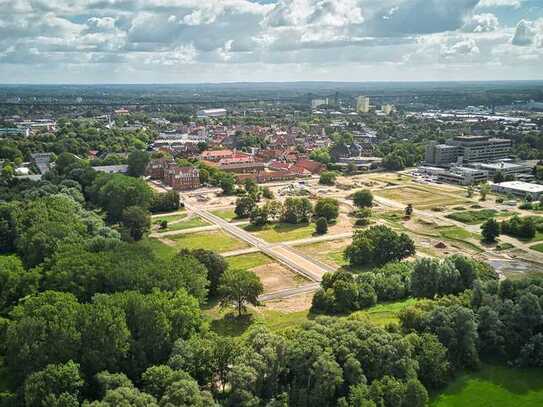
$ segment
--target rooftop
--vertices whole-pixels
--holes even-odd
[[[519,181],[508,181],[497,184],[500,187],[518,190],[524,192],[539,193],[543,193],[543,185],[535,184]]]

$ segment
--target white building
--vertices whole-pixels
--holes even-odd
[[[328,105],[328,98],[324,99],[312,99],[311,102],[311,108],[314,109],[324,105]]]
[[[227,115],[227,113],[226,109],[222,108],[217,108],[219,109],[208,109],[198,110],[196,114],[198,118],[223,117]]]
[[[543,185],[535,184],[519,181],[511,181],[507,182],[504,182],[491,185],[492,191],[507,194],[511,194],[524,197],[524,196],[529,195],[535,200],[539,200],[541,195],[543,194]]]

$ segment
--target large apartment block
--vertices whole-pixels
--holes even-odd
[[[433,142],[426,146],[425,162],[429,164],[441,166],[447,166],[457,163],[491,162],[507,158],[510,154],[512,145],[511,140],[498,138],[493,138],[486,136],[459,136],[449,140],[444,144],[440,144]]]

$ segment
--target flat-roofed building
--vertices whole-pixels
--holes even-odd
[[[485,136],[458,136],[442,144],[435,142],[431,142],[426,146],[425,155],[425,162],[431,165],[446,166],[457,163],[486,163],[501,160],[508,158],[511,152],[512,143],[510,139],[493,138]]]
[[[506,182],[498,183],[491,185],[492,191],[500,193],[511,194],[524,197],[528,195],[535,200],[539,200],[543,193],[543,185],[535,184],[519,181],[510,181]]]
[[[480,183],[488,180],[488,172],[483,170],[466,167],[454,167],[447,171],[437,174],[438,180],[450,183],[462,185],[470,185]]]
[[[216,109],[208,109],[198,110],[196,114],[198,118],[221,117],[223,117],[227,115],[227,113],[226,109],[222,108],[218,108]]]
[[[475,163],[471,166],[478,168],[488,171],[490,177],[494,177],[498,172],[505,176],[513,176],[515,177],[522,174],[529,174],[532,172],[532,168],[528,165],[524,164],[520,164],[505,162],[499,162],[495,163]]]

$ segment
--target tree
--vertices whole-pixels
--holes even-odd
[[[26,380],[24,386],[24,391],[25,405],[29,407],[68,406],[79,406],[79,393],[84,383],[79,372],[79,365],[70,360],[64,364],[52,364],[48,365],[42,370],[31,374]]]
[[[159,406],[155,398],[151,395],[140,391],[134,387],[127,387],[123,386],[107,391],[104,397],[101,401],[95,401],[89,404],[85,405],[85,407],[116,407],[120,406],[141,407],[159,407]]]
[[[21,259],[13,254],[8,256],[0,256],[0,314],[6,313],[22,298],[33,293],[37,292],[40,284],[41,274],[39,269],[31,269],[27,271],[24,268]]]
[[[273,200],[266,202],[264,206],[265,207],[268,214],[268,217],[270,221],[274,222],[279,220],[282,214],[283,210],[283,206],[281,202],[277,200]]]
[[[219,179],[219,187],[223,190],[223,194],[226,195],[231,195],[234,191],[235,184],[235,180],[233,176],[229,174],[222,174]]]
[[[410,204],[408,204],[404,210],[404,212],[407,217],[411,217],[411,216],[413,213],[413,206],[410,202]]]
[[[337,174],[335,172],[331,171],[325,171],[321,173],[319,180],[319,184],[326,185],[334,185],[336,181]]]
[[[501,183],[505,181],[505,179],[504,175],[502,171],[497,171],[494,176],[493,178],[493,182],[496,183]]]
[[[293,224],[305,223],[309,222],[310,219],[313,212],[313,208],[311,202],[306,198],[292,197],[288,197],[285,201],[283,208],[283,212],[282,217],[285,222]]]
[[[269,187],[264,187],[262,191],[262,194],[264,198],[269,199],[274,199],[274,194]]]
[[[492,243],[496,241],[496,239],[500,234],[500,226],[498,222],[497,222],[495,218],[491,218],[484,222],[481,226],[481,233],[484,241]]]
[[[405,394],[403,404],[407,406],[419,407],[423,407],[427,406],[429,398],[428,393],[424,386],[419,381],[415,379],[411,379],[406,383]]]
[[[163,193],[155,193],[152,200],[149,208],[151,212],[166,212],[175,211],[179,209],[180,205],[180,197],[179,192],[173,190]]]
[[[17,381],[22,381],[28,374],[44,369],[47,365],[59,363],[70,360],[76,360],[80,347],[81,336],[78,327],[79,304],[73,294],[45,291],[28,299],[13,309],[12,313],[13,321],[9,324],[6,334],[5,345],[7,350],[6,359],[11,376]]]
[[[147,211],[137,206],[132,206],[123,210],[122,214],[121,223],[124,229],[128,234],[132,240],[137,241],[141,240],[144,235],[149,231],[151,223],[151,219]]]
[[[326,218],[325,217],[321,217],[317,219],[316,224],[316,233],[320,235],[326,234],[328,230],[328,223]]]
[[[332,198],[320,198],[317,202],[315,206],[314,211],[315,215],[320,218],[323,217],[329,222],[335,221],[339,214],[339,203],[336,199]]]
[[[236,206],[234,210],[238,218],[245,218],[249,217],[252,211],[256,207],[256,203],[253,197],[249,195],[244,195],[246,196],[241,197],[236,200]]]
[[[93,202],[106,210],[109,222],[116,222],[121,219],[123,210],[131,206],[138,206],[147,209],[150,205],[153,198],[153,191],[143,179],[129,177],[122,174],[99,174],[93,184],[89,189],[89,196]]]
[[[207,277],[209,281],[209,291],[211,295],[216,296],[220,280],[221,277],[228,268],[228,264],[224,258],[220,255],[212,251],[207,250],[203,249],[197,249],[190,252],[190,254],[206,267],[207,271]]]
[[[128,169],[128,175],[135,177],[139,177],[144,175],[147,166],[149,161],[149,155],[146,151],[134,150],[129,154],[127,159]]]
[[[472,198],[474,194],[474,187],[471,185],[470,185],[467,187],[466,194],[468,198]]]
[[[480,198],[481,201],[486,201],[487,194],[491,191],[490,185],[489,184],[485,182],[486,183],[482,183],[479,188]]]
[[[353,201],[355,205],[359,208],[371,208],[372,206],[373,200],[373,196],[370,190],[362,190],[355,192],[353,195]]]
[[[415,252],[415,246],[413,240],[404,233],[398,234],[391,229],[383,225],[373,226],[366,230],[359,230],[355,232],[352,244],[347,247],[344,254],[352,266],[373,265],[380,266],[388,262],[401,260],[414,254]]]
[[[263,226],[267,224],[269,219],[268,220],[269,215],[266,206],[262,207],[255,206],[251,212],[250,217],[250,222],[252,225],[259,226]]]
[[[254,305],[258,305],[258,296],[263,293],[263,287],[261,281],[255,273],[247,270],[227,270],[221,277],[219,288],[219,295],[221,299],[221,306],[226,307],[235,302],[239,317],[245,311],[247,303]]]
[[[331,157],[327,148],[320,148],[314,150],[310,153],[309,158],[315,161],[317,161],[323,164],[329,164],[331,161]]]

